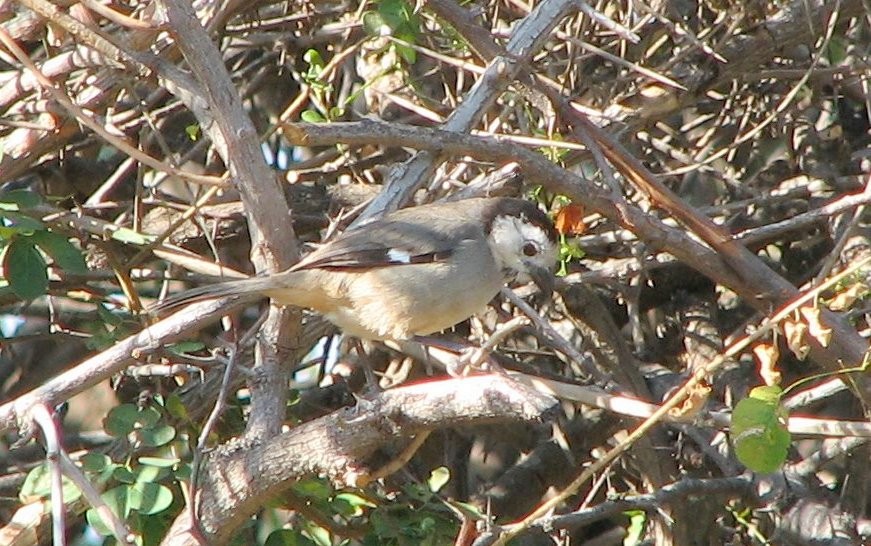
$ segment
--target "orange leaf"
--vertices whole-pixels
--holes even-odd
[[[583,233],[586,228],[583,218],[585,213],[582,205],[571,203],[562,207],[557,213],[555,221],[555,227],[560,234],[569,235],[578,235]]]
[[[672,408],[668,412],[669,416],[673,419],[680,422],[691,422],[702,410],[706,404],[712,389],[711,385],[703,381],[696,384],[690,391],[688,396],[679,406]]]

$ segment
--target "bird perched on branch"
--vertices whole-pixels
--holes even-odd
[[[252,299],[269,297],[279,304],[308,308],[321,314],[348,334],[362,339],[405,340],[446,329],[470,317],[483,308],[506,283],[534,281],[549,291],[552,272],[558,257],[557,234],[548,216],[533,203],[522,199],[500,197],[471,199],[424,205],[396,211],[348,230],[311,253],[289,269],[278,273],[218,283],[193,289],[159,303],[155,309],[161,310],[201,300],[238,295]]]

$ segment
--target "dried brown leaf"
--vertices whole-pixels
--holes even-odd
[[[869,291],[869,287],[863,283],[855,283],[850,286],[833,297],[828,303],[828,308],[834,311],[843,311],[852,307],[857,301],[865,296]]]
[[[810,351],[810,347],[805,338],[808,327],[805,323],[794,321],[790,319],[786,319],[783,323],[783,328],[787,344],[789,348],[799,360],[804,360]]]
[[[819,307],[813,306],[804,306],[800,308],[801,314],[807,322],[809,335],[817,341],[822,347],[827,347],[831,339],[832,329],[824,325],[821,320],[821,311]]]
[[[759,373],[764,382],[767,386],[780,385],[782,375],[776,366],[778,360],[780,356],[779,350],[776,344],[760,343],[753,347],[753,352],[759,363]]]

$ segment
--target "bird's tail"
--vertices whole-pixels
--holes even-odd
[[[149,312],[153,314],[162,314],[188,304],[208,300],[232,296],[240,296],[240,302],[246,302],[266,297],[264,292],[270,285],[267,277],[251,277],[243,279],[238,279],[197,287],[169,297],[149,306]]]

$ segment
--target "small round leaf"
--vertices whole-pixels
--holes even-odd
[[[19,297],[26,300],[34,299],[45,294],[48,288],[48,279],[47,264],[30,237],[15,237],[8,246],[4,255],[3,266],[6,277],[13,292]]]
[[[271,533],[265,542],[265,546],[316,546],[316,543],[310,539],[302,535],[297,531],[290,529],[279,529]]]
[[[740,401],[733,410],[730,428],[736,455],[740,462],[753,472],[768,473],[777,471],[786,460],[788,449],[792,438],[785,425],[786,417],[785,411],[780,407],[780,396],[782,392],[778,386],[754,388],[749,397]]]
[[[104,501],[115,516],[124,522],[130,512],[130,508],[128,499],[130,492],[130,487],[126,485],[122,485],[104,492],[101,496]],[[106,523],[95,508],[88,510],[86,518],[89,524],[95,531],[104,536],[108,536],[112,534],[111,526]]]
[[[139,437],[141,441],[145,446],[154,447],[162,446],[170,442],[175,438],[176,434],[174,427],[166,424],[160,424],[153,426],[144,428],[139,431]]]
[[[164,511],[173,503],[173,495],[170,489],[160,484],[140,482],[130,488],[130,507],[145,515],[153,515]]]

